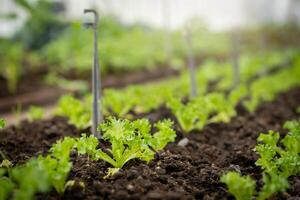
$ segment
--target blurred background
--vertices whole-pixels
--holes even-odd
[[[273,59],[291,50],[299,52],[300,36],[300,0],[294,0],[150,0],[55,0],[51,1],[43,0],[0,0],[0,117],[19,110],[25,109],[30,105],[38,105],[51,106],[62,94],[71,93],[80,96],[90,91],[91,70],[93,55],[93,32],[82,27],[82,22],[92,20],[91,16],[83,16],[83,8],[93,8],[97,10],[100,16],[98,44],[99,44],[99,56],[103,81],[103,87],[123,87],[128,84],[148,82],[175,75],[186,69],[188,47],[184,38],[184,32],[188,31],[192,38],[192,48],[197,66],[212,59],[221,61],[230,60],[234,48],[238,48],[239,54],[255,54],[260,60]],[[238,41],[238,47],[234,45]]]

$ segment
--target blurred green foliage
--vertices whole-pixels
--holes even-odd
[[[44,0],[33,1],[27,0],[14,0],[15,3],[24,10],[25,10],[28,15],[28,17],[25,23],[21,29],[15,34],[14,39],[15,40],[22,43],[27,49],[39,49],[48,42],[52,39],[60,32],[61,32],[66,25],[59,17],[59,16],[54,10],[55,5],[52,1]]]
[[[93,56],[93,33],[89,30],[83,28],[81,22],[75,21],[67,21],[58,13],[55,2],[46,0],[14,0],[14,2],[26,12],[28,17],[24,25],[10,39],[0,39],[0,76],[4,78],[7,84],[7,89],[11,94],[16,92],[21,78],[25,78],[35,70],[47,68],[44,72],[48,72],[45,83],[52,85],[61,85],[66,89],[77,87],[84,91],[89,87],[81,81],[89,78]],[[157,68],[167,65],[180,70],[185,66],[187,54],[187,46],[182,34],[186,27],[182,27],[169,33],[169,40],[171,47],[171,56],[166,50],[166,33],[162,30],[139,25],[125,26],[113,16],[101,16],[98,32],[99,55],[102,72],[107,73],[116,73]],[[231,51],[230,33],[226,32],[211,33],[199,19],[192,19],[189,23],[192,37],[192,46],[197,63],[207,58],[229,58]],[[260,63],[276,62],[276,57],[267,55],[268,48],[261,48],[260,41],[252,42],[256,39],[258,40],[261,33],[263,37],[270,38],[266,43],[280,41],[285,37],[284,41],[288,40],[289,32],[293,32],[293,39],[299,33],[289,26],[284,30],[268,25],[265,34],[261,28],[250,29],[242,32],[242,42],[241,55],[245,52],[261,52],[262,56],[257,56],[257,60],[251,59],[254,67],[258,67]],[[249,72],[241,75],[243,79],[247,79],[246,75],[257,70],[248,67]],[[220,82],[222,88],[232,84],[228,78],[229,82]],[[12,13],[4,17],[12,19],[19,16]],[[241,66],[245,62],[249,65],[249,61],[241,60]],[[281,54],[281,49],[278,53],[278,60],[280,60]],[[68,79],[77,81],[74,85]]]

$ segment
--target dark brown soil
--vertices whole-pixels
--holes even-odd
[[[228,170],[239,170],[244,174],[248,174],[261,182],[261,170],[254,164],[258,156],[252,150],[256,143],[256,139],[259,133],[274,130],[284,132],[281,127],[285,121],[299,118],[294,109],[300,104],[300,87],[280,95],[275,101],[263,104],[254,114],[250,114],[240,107],[238,108],[239,116],[233,119],[231,123],[225,124],[211,124],[200,132],[195,131],[188,135],[189,143],[184,148],[176,144],[183,136],[179,131],[177,142],[168,145],[165,151],[158,153],[155,159],[148,164],[135,160],[131,161],[116,175],[110,179],[102,179],[109,165],[101,161],[94,162],[85,157],[72,156],[74,166],[70,174],[70,179],[84,182],[86,188],[76,187],[68,189],[61,198],[54,190],[47,194],[37,195],[38,199],[204,199],[208,200],[233,199],[227,192],[225,185],[219,182],[219,177]],[[55,140],[67,135],[78,136],[80,131],[67,124],[65,119],[61,118],[52,119],[30,123],[25,121],[17,127],[13,126],[0,131],[0,148],[13,163],[22,163],[30,157],[45,152]],[[272,199],[300,199],[300,176],[290,177],[290,188],[286,193],[277,195]],[[152,122],[164,117],[172,117],[166,108],[147,115]]]

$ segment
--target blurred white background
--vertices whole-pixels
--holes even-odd
[[[261,23],[271,22],[280,23],[290,20],[300,20],[300,0],[55,0],[63,3],[65,7],[65,16],[68,18],[77,18],[79,19],[83,17],[83,9],[91,7],[97,8],[101,13],[108,14],[112,14],[116,16],[125,23],[129,24],[136,23],[142,23],[158,27],[164,26],[168,26],[173,29],[179,27],[187,20],[195,16],[200,17],[211,29],[216,31],[225,30],[232,27],[238,26],[255,25]],[[0,13],[11,12],[16,12],[20,16],[15,23],[8,22],[4,20],[0,20],[0,35],[8,35],[13,32],[16,28],[20,26],[26,17],[13,3],[11,0],[0,0]]]

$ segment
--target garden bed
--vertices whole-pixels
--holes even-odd
[[[244,174],[248,174],[260,182],[257,186],[261,187],[261,169],[254,164],[258,157],[252,150],[255,145],[259,133],[271,130],[279,131],[285,121],[299,118],[295,110],[300,104],[300,88],[295,88],[278,96],[275,101],[261,105],[254,114],[247,113],[242,107],[238,107],[238,115],[229,124],[212,124],[205,127],[203,131],[195,131],[187,135],[189,142],[184,148],[176,143],[183,138],[183,134],[180,133],[177,122],[175,125],[178,135],[175,143],[170,144],[151,161],[149,165],[137,160],[133,160],[126,164],[122,170],[109,179],[103,179],[109,165],[103,161],[94,162],[86,157],[72,154],[73,166],[69,179],[84,182],[85,187],[77,186],[68,189],[61,198],[54,190],[47,194],[41,194],[36,197],[40,199],[232,199],[225,186],[219,180],[221,175],[228,170],[237,170]],[[10,161],[16,164],[23,163],[30,158],[39,154],[45,154],[55,141],[66,136],[78,136],[85,130],[79,130],[68,124],[66,119],[56,117],[49,120],[31,122],[23,121],[19,126],[12,126],[0,131],[0,148]],[[289,179],[291,188],[284,193],[278,195],[272,199],[295,199],[300,198],[300,176],[294,176]],[[168,110],[163,107],[146,115],[152,122],[166,117],[173,118]]]
[[[41,72],[37,74],[31,74],[27,77],[24,77],[19,84],[20,86],[14,95],[8,92],[5,80],[0,80],[1,89],[0,96],[0,113],[10,112],[14,109],[19,105],[21,105],[23,110],[30,105],[46,105],[50,103],[55,103],[61,95],[69,91],[66,91],[58,87],[49,86],[43,81],[43,77],[45,74],[45,72]],[[131,84],[143,83],[147,82],[156,81],[163,78],[178,75],[179,71],[176,70],[169,67],[162,67],[151,70],[144,70],[133,72],[129,72],[124,75],[120,74],[113,74],[105,76],[105,77],[102,83],[103,88],[111,87],[118,88]],[[77,78],[81,79],[83,77],[67,77],[68,80],[73,80]],[[68,92],[74,92],[73,90]]]

